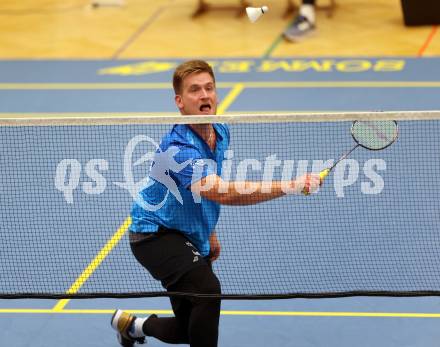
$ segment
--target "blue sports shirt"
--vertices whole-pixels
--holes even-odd
[[[209,237],[214,230],[218,220],[220,211],[220,205],[191,192],[189,188],[192,184],[211,174],[221,175],[222,162],[230,141],[229,128],[224,124],[215,123],[213,127],[216,133],[216,147],[214,153],[199,135],[187,125],[174,125],[170,132],[164,136],[155,154],[145,187],[141,189],[131,211],[132,224],[129,229],[133,232],[157,232],[160,226],[181,231],[190,240],[203,256],[209,255],[210,250]]]

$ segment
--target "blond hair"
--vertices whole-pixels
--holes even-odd
[[[182,86],[183,84],[183,80],[189,75],[193,73],[200,73],[205,72],[209,73],[215,84],[215,78],[214,73],[210,65],[206,62],[202,60],[191,60],[185,62],[181,64],[175,69],[173,77],[173,85],[174,91],[176,95],[181,93]]]

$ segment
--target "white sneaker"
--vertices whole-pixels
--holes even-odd
[[[126,347],[133,347],[135,343],[141,344],[145,344],[145,337],[137,338],[133,338],[129,335],[129,331],[137,316],[132,315],[121,310],[116,310],[113,315],[111,319],[111,327],[117,331],[117,337],[119,342],[121,346]]]

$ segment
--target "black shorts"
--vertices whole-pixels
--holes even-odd
[[[189,271],[199,266],[206,265],[211,266],[209,259],[201,256],[199,252],[194,246],[180,231],[164,228],[160,228],[158,232],[154,233],[144,234],[131,233],[130,238],[130,245],[133,253],[138,262],[149,271],[154,278],[162,282],[162,286],[166,289],[177,282],[181,277]]]

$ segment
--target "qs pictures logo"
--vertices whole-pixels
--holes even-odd
[[[140,206],[149,211],[156,211],[164,205],[170,194],[182,205],[183,199],[176,182],[172,177],[173,173],[179,173],[190,164],[192,174],[191,182],[198,182],[206,172],[217,173],[217,163],[211,159],[203,159],[189,158],[181,162],[177,161],[176,157],[180,149],[175,146],[169,146],[166,150],[162,150],[156,141],[147,135],[137,135],[131,139],[125,147],[124,154],[122,158],[122,174],[123,180],[111,182],[110,186],[116,186],[126,191]],[[218,185],[219,193],[227,193],[229,189],[223,189],[231,184],[239,194],[246,195],[254,193],[252,186],[248,187],[246,183],[249,177],[257,175],[264,184],[263,193],[271,193],[272,186],[271,182],[281,180],[283,191],[287,194],[291,193],[291,180],[308,172],[320,172],[334,163],[334,159],[324,160],[280,160],[275,153],[260,159],[252,158],[246,158],[239,160],[234,160],[234,154],[233,150],[226,150],[221,166],[221,178],[228,185]],[[65,201],[69,204],[73,204],[75,200],[75,192],[82,192],[89,195],[98,195],[104,193],[108,187],[108,173],[110,166],[119,163],[110,163],[105,159],[91,159],[84,164],[77,159],[63,159],[57,164],[54,181],[56,189],[62,193]],[[361,181],[359,187],[363,194],[374,195],[381,193],[384,189],[385,183],[379,171],[385,171],[387,166],[383,159],[370,159],[361,165],[358,161],[351,159],[345,159],[338,163],[332,173],[334,193],[339,198],[345,197],[347,187],[354,186],[356,182]],[[163,198],[158,198],[153,205],[145,201],[139,193],[156,184],[162,185]],[[195,203],[201,203],[201,197],[194,193],[193,198]],[[201,187],[205,191],[213,188],[207,184]]]

